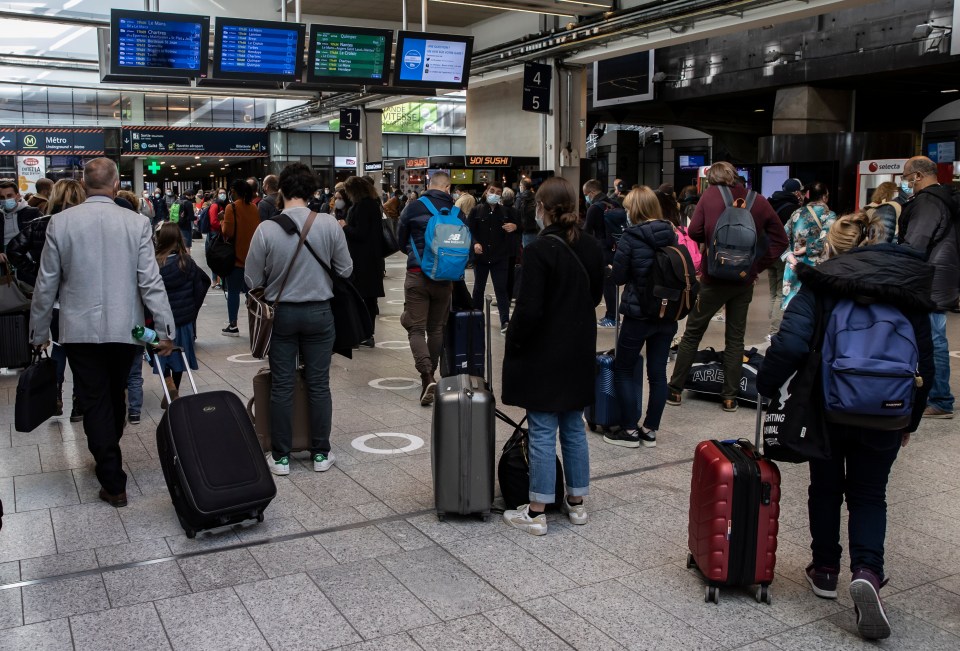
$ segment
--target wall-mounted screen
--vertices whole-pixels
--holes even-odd
[[[393,31],[386,30],[311,24],[307,76],[308,83],[379,85],[389,85],[390,60],[393,46]]]
[[[473,184],[473,170],[463,169],[453,169],[451,172],[451,182],[454,184],[464,184],[466,185]]]
[[[761,194],[766,197],[770,197],[776,192],[782,190],[782,185],[790,178],[790,167],[787,165],[768,165],[761,168]]]
[[[651,50],[594,62],[593,72],[593,107],[602,107],[650,100],[654,99],[654,51]]]
[[[229,79],[263,81],[294,82],[299,81],[302,73],[305,26],[301,24],[218,17],[216,23],[213,77],[217,79]]]
[[[705,165],[705,155],[679,155],[679,164],[680,168],[686,170],[698,168]]]
[[[122,75],[181,77],[206,77],[207,72],[210,18],[205,16],[111,9],[111,73]]]
[[[401,31],[398,36],[396,61],[394,69],[394,84],[401,87],[464,90],[468,85],[473,42],[473,36],[462,36]]]

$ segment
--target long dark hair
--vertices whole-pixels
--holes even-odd
[[[380,199],[373,185],[364,178],[356,176],[352,176],[347,178],[344,184],[344,190],[345,198],[352,204],[356,204],[367,198],[372,199],[378,202]]]
[[[557,225],[565,231],[564,235],[568,242],[572,244],[577,240],[580,234],[579,219],[577,212],[577,197],[576,190],[570,182],[562,177],[551,177],[546,180],[535,193],[536,200],[543,208],[544,216],[549,216],[551,223]]]
[[[658,190],[655,193],[661,209],[664,219],[670,222],[676,227],[682,226],[680,211],[676,201],[671,194],[664,193]]]
[[[155,238],[155,254],[158,265],[163,268],[172,253],[178,256],[177,263],[181,271],[186,272],[189,259],[189,251],[186,247],[179,224],[171,222],[164,222],[157,231]]]
[[[253,198],[253,190],[249,184],[243,179],[235,179],[231,184],[230,189],[236,194],[237,200],[248,204],[252,202]]]

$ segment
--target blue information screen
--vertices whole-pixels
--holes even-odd
[[[236,24],[227,24],[222,26],[219,70],[225,73],[240,74],[273,75],[281,77],[295,77],[298,72],[298,58],[302,58],[302,48],[297,28],[288,29]]]
[[[187,21],[158,18],[146,18],[121,16],[118,21],[117,33],[118,39],[112,46],[117,49],[117,61],[121,67],[142,69],[161,68],[197,73],[201,71],[207,55],[205,48],[207,41],[204,23],[200,21]]]
[[[445,85],[460,85],[465,83],[465,67],[468,47],[466,42],[421,38],[406,38],[401,40],[397,64],[400,82],[421,82]]]

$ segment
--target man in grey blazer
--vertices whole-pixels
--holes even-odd
[[[113,204],[120,183],[116,163],[106,158],[96,158],[84,166],[84,184],[88,197],[84,203],[54,215],[49,222],[31,309],[30,343],[45,347],[49,342],[52,311],[56,299],[60,301],[60,341],[70,362],[88,446],[96,462],[96,475],[101,485],[100,498],[116,507],[126,506],[126,475],[122,468],[120,442],[126,414],[124,390],[134,357],[141,351],[130,333],[135,326],[144,324],[144,306],[151,311],[160,341],[156,351],[165,356],[172,353],[175,325],[155,256],[149,219]]]

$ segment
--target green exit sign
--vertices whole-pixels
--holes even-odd
[[[156,174],[160,171],[161,167],[160,163],[156,160],[151,160],[148,165],[148,169],[152,174]]]

